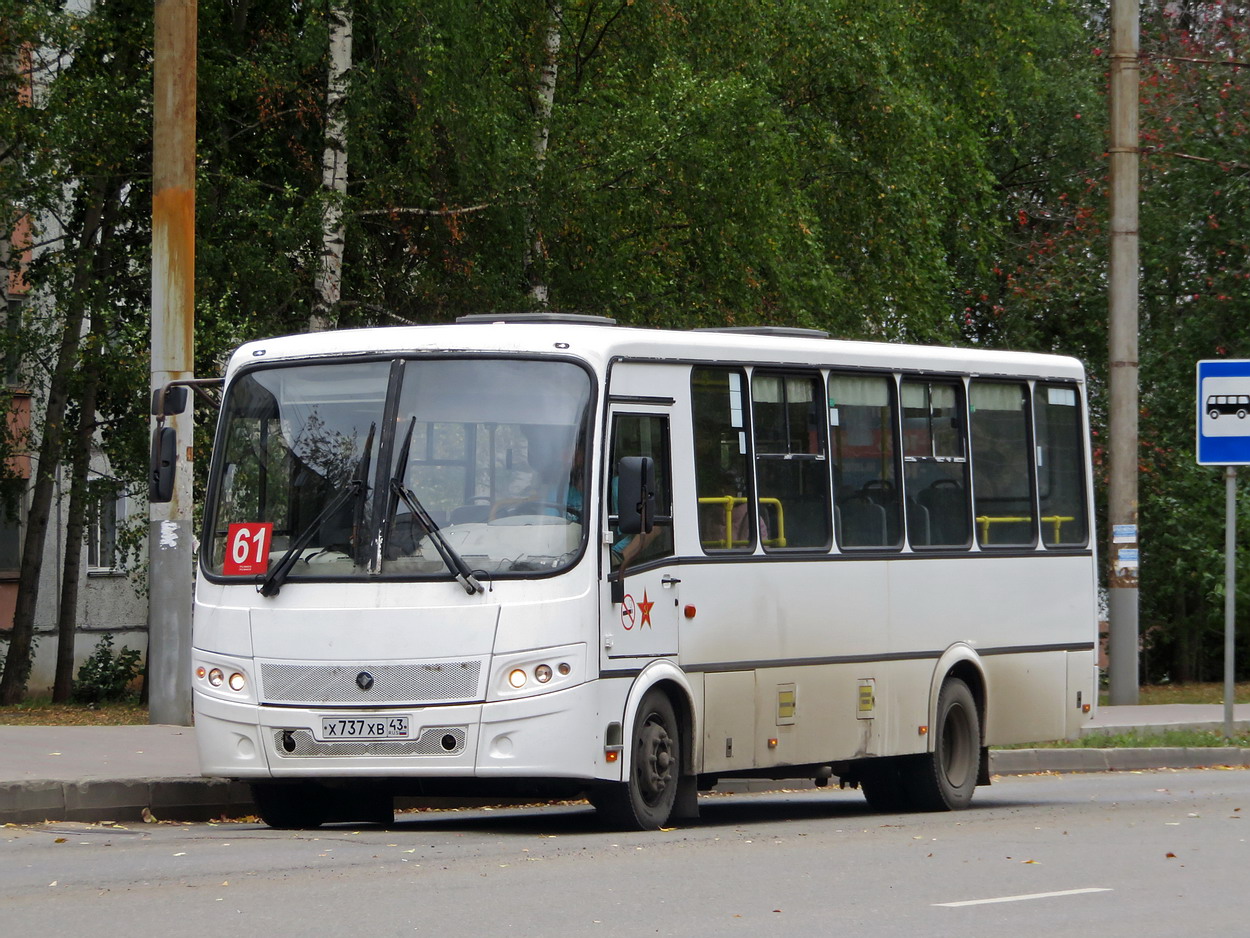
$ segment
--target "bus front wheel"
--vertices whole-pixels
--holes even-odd
[[[663,826],[671,817],[678,789],[681,763],[681,741],[679,725],[670,698],[660,690],[653,689],[644,696],[635,716],[630,749],[630,764],[626,781],[602,787],[591,793],[591,802],[608,823],[617,827],[638,830],[655,830]]]
[[[939,694],[934,731],[933,751],[921,759],[915,774],[909,778],[913,804],[918,810],[938,811],[963,809],[970,804],[977,781],[980,765],[980,724],[976,701],[968,685],[962,679],[951,677],[944,682]]]
[[[310,783],[292,783],[288,784],[259,782],[250,784],[251,795],[259,818],[270,828],[289,830],[318,828],[327,820],[329,804],[329,793],[324,787]]]

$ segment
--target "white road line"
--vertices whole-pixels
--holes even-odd
[[[1020,901],[1113,891],[1109,888],[1092,887],[1058,891],[1030,894],[942,903],[935,903],[934,906],[943,907],[960,907]]]

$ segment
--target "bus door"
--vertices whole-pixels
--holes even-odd
[[[601,620],[604,656],[612,660],[677,654],[680,579],[674,559],[669,418],[667,411],[645,413],[637,402],[611,405],[609,454],[605,499],[608,509],[605,565],[609,577],[602,594]],[[646,457],[650,474],[648,489],[654,498],[652,529],[638,533],[623,533],[618,512],[622,486],[619,470],[624,457]]]

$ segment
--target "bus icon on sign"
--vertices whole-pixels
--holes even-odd
[[[1199,391],[1201,434],[1207,437],[1250,437],[1250,376],[1217,375],[1205,377],[1200,381]]]
[[[1208,396],[1205,404],[1207,416],[1212,420],[1216,420],[1222,415],[1234,415],[1240,419],[1245,419],[1250,412],[1250,394],[1213,394]]]

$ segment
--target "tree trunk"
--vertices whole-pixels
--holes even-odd
[[[342,271],[345,242],[343,203],[347,193],[348,161],[346,106],[348,73],[352,64],[352,13],[346,6],[331,7],[329,18],[330,67],[326,105],[325,147],[323,153],[323,187],[327,190],[322,227],[322,248],[315,285],[314,309],[309,322],[309,331],[324,331],[334,327],[336,309],[341,296]]]
[[[550,127],[557,79],[558,59],[561,43],[561,26],[562,8],[559,0],[549,2],[549,11],[542,67],[539,72],[537,95],[537,120],[532,145],[535,163],[534,196],[526,226],[527,232],[524,263],[530,297],[540,305],[547,306],[549,297],[549,287],[540,269],[540,264],[546,253],[544,238],[535,218],[537,210],[538,191],[543,173],[550,135]]]
[[[81,226],[72,291],[67,304],[55,366],[50,378],[45,412],[23,545],[13,623],[3,676],[0,680],[0,704],[9,705],[19,703],[24,694],[31,666],[34,628],[44,548],[54,495],[56,470],[61,454],[70,383],[78,358],[86,306],[85,292],[93,274],[94,241],[101,225],[107,189],[105,179],[99,179],[93,185]]]
[[[53,702],[62,703],[70,701],[73,689],[78,600],[82,565],[82,548],[90,504],[88,480],[91,448],[96,425],[95,416],[101,368],[101,316],[95,316],[84,353],[79,418],[73,447],[68,521],[65,531],[65,554],[62,571],[60,602],[57,627],[58,640]]]

